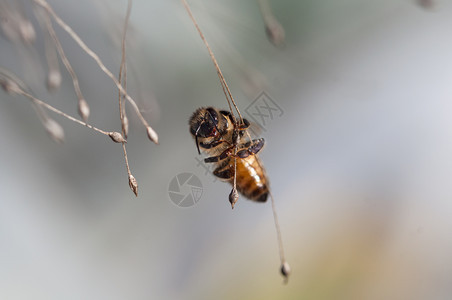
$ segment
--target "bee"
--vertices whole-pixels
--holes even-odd
[[[204,159],[204,163],[214,163],[216,166],[213,175],[234,185],[234,179],[236,182],[237,190],[245,197],[253,201],[266,202],[269,192],[269,185],[267,177],[260,161],[256,154],[263,148],[265,142],[263,138],[246,141],[245,134],[251,124],[245,119],[237,125],[235,119],[229,111],[221,110],[211,107],[197,109],[189,119],[190,132],[195,140],[199,155],[201,153],[200,148],[210,157]],[[233,209],[235,201],[230,200]]]

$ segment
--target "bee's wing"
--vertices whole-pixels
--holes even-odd
[[[263,131],[262,127],[258,124],[257,123],[248,121],[250,125],[247,130],[252,138],[255,138],[260,137]]]

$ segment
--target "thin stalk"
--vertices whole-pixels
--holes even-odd
[[[226,81],[216,59],[210,47],[196,20],[193,15],[191,10],[186,0],[181,0],[190,18],[197,30],[208,51],[212,61],[214,64],[222,86],[223,90],[231,112],[234,116],[231,105],[231,102],[237,112],[239,116],[240,122],[243,123],[243,119],[241,114],[233,98],[232,94]],[[235,116],[234,121],[235,123]]]
[[[115,84],[118,89],[123,93],[134,109],[137,115],[141,121],[148,131],[148,135],[152,141],[158,144],[158,136],[143,116],[139,108],[134,100],[127,93],[123,87],[113,74],[104,64],[96,53],[89,48],[70,26],[65,23],[55,12],[51,6],[44,0],[32,0],[37,4],[45,9],[54,19],[59,26],[68,33],[71,37],[82,49],[85,52],[91,57],[92,57],[99,67]],[[153,134],[149,134],[150,131]]]

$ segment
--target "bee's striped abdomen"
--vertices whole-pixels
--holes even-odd
[[[251,155],[246,158],[242,159],[237,159],[237,188],[240,193],[251,200],[262,202],[264,202],[267,200],[268,192],[268,181],[265,172],[260,163],[257,156]]]
[[[268,191],[268,181],[264,171],[255,155],[251,155],[246,158],[237,158],[237,189],[242,195],[251,200],[262,202],[267,201]],[[232,185],[234,178],[234,158],[230,158],[222,164],[219,168],[214,171],[214,175],[220,178],[228,180]]]

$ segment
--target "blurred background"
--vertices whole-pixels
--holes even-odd
[[[260,156],[269,176],[278,211],[287,258],[293,270],[288,285],[282,283],[271,204],[254,203],[241,197],[233,211],[228,201],[229,185],[216,180],[195,160],[200,158],[188,129],[188,117],[200,106],[227,107],[213,64],[180,1],[133,1],[127,49],[128,89],[159,136],[160,146],[151,143],[134,113],[129,109],[130,131],[127,146],[131,169],[139,184],[138,199],[129,190],[121,146],[101,135],[49,112],[65,129],[65,143],[57,145],[46,133],[27,98],[0,93],[0,299],[450,299],[452,295],[452,217],[451,187],[452,173],[452,121],[450,117],[452,89],[452,2],[446,1],[380,0],[270,1],[274,16],[285,29],[285,45],[275,46],[267,38],[257,1],[192,0],[192,10],[210,43],[242,113],[264,91],[283,112],[268,120],[261,133],[267,144]],[[8,6],[22,8],[37,32],[32,46],[10,38],[3,31],[0,41],[0,66],[17,74],[38,97],[69,114],[77,116],[77,99],[68,73],[60,62],[63,79],[60,88],[50,93],[46,89],[45,38],[34,16],[31,1],[2,1],[2,23]],[[121,34],[127,1],[52,1],[51,6],[98,54],[115,75],[119,72]],[[54,28],[79,78],[80,86],[91,109],[90,123],[102,129],[120,131],[116,87],[58,25]],[[202,182],[203,194],[197,205],[183,209],[171,203],[167,190],[171,180],[182,172],[194,173]]]

